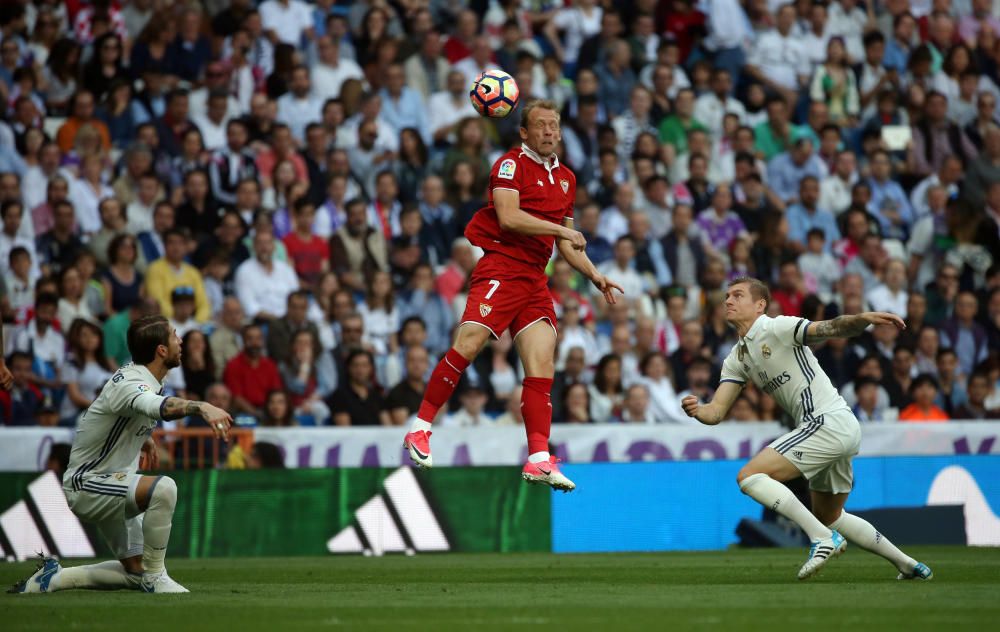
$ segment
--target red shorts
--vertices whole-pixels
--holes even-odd
[[[557,322],[552,298],[548,286],[548,277],[534,265],[530,265],[500,254],[487,252],[478,262],[472,274],[466,308],[460,323],[472,322],[486,327],[497,339],[508,327],[514,339],[522,331],[538,321],[547,320],[555,331]]]

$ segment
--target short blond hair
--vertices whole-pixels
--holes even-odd
[[[534,99],[525,104],[521,114],[521,127],[526,129],[529,119],[530,113],[537,109],[549,110],[555,112],[558,122],[561,118],[557,104],[554,101],[545,99]]]

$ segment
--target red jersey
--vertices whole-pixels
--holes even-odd
[[[494,189],[516,190],[520,195],[519,208],[537,218],[561,225],[567,218],[572,219],[576,188],[575,174],[553,155],[547,165],[537,153],[522,144],[503,155],[492,167],[487,206],[477,211],[465,229],[465,236],[475,245],[486,251],[497,252],[543,269],[551,257],[555,240],[554,236],[526,235],[504,230],[500,227],[493,199]]]

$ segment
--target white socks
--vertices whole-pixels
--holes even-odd
[[[410,432],[424,431],[428,432],[431,431],[432,425],[430,422],[424,421],[418,418],[414,418],[410,428]]]
[[[158,575],[164,571],[164,560],[171,530],[172,516],[176,505],[177,495],[176,483],[171,478],[164,476],[154,483],[148,505],[143,518],[143,560],[144,576],[150,577]]]
[[[838,531],[850,542],[891,562],[900,571],[907,574],[911,574],[917,562],[902,552],[868,522],[861,518],[844,511],[839,518],[828,526]]]
[[[804,506],[786,486],[763,473],[757,473],[746,478],[739,483],[741,491],[751,497],[762,505],[773,510],[799,525],[811,540],[815,541],[831,537],[831,530],[825,526]]]
[[[529,462],[532,463],[548,462],[550,458],[550,454],[546,451],[531,453],[528,458]]]
[[[128,574],[121,563],[115,559],[96,564],[64,568],[54,575],[50,581],[48,591],[52,592],[75,589],[110,589],[133,588],[139,583],[141,576]]]

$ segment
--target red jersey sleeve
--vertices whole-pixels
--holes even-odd
[[[524,175],[524,168],[515,158],[508,154],[494,164],[490,177],[490,192],[496,189],[507,189],[520,192]]]

